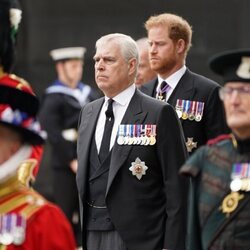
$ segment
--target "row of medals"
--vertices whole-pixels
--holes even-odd
[[[175,109],[177,114],[180,119],[193,121],[194,120],[198,122],[201,121],[203,114],[204,106],[204,102],[193,101],[187,100],[177,99],[177,101]]]
[[[118,130],[118,134],[117,143],[120,145],[143,145],[145,146],[150,145],[154,145],[156,142],[156,125],[141,125],[135,124],[137,125],[127,124],[120,124]]]
[[[250,163],[235,163],[232,168],[231,178],[232,180],[230,186],[230,187],[233,192],[244,191],[246,192],[250,191]]]
[[[226,196],[223,201],[222,206],[222,210],[228,213],[230,213],[234,211],[237,207],[240,200],[244,198],[244,194],[240,193],[240,191],[245,192],[249,192],[250,190],[250,164],[248,163],[238,163],[233,165],[233,167],[231,177],[232,180],[230,184],[231,193]]]
[[[0,245],[11,245],[9,244],[19,245],[23,244],[24,240],[25,240],[26,224],[26,219],[22,216],[17,214],[11,213],[9,214],[0,215]]]

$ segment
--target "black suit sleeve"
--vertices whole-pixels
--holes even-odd
[[[39,119],[43,129],[47,132],[48,136],[48,140],[53,148],[53,152],[58,152],[56,153],[60,159],[58,159],[58,163],[52,163],[55,164],[59,164],[59,161],[65,164],[68,168],[70,162],[74,159],[76,159],[76,144],[77,143],[65,140],[62,135],[62,131],[66,128],[64,128],[65,119],[63,113],[64,112],[63,107],[64,107],[63,98],[57,95],[47,95],[44,100],[39,115]],[[70,120],[70,117],[66,118]]]
[[[164,248],[169,249],[181,250],[185,249],[186,221],[186,208],[187,186],[187,179],[178,174],[179,169],[184,162],[187,156],[183,133],[180,123],[173,108],[169,105],[165,105],[161,113],[158,122],[157,137],[161,139],[158,142],[158,147],[157,149],[160,162],[162,168],[164,181],[166,200],[166,211],[167,217],[165,227]]]

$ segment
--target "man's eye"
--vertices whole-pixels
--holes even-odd
[[[165,44],[165,42],[159,42],[158,45],[160,46],[164,46]]]
[[[108,59],[104,59],[104,62],[108,64],[111,64],[115,62],[115,60],[111,58],[106,58]]]

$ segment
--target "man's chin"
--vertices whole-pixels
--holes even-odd
[[[227,122],[229,127],[233,130],[238,130],[245,127],[250,127],[250,122],[245,120],[237,119],[233,119],[235,120],[228,120],[228,122]]]
[[[151,68],[151,70],[155,71],[153,72],[158,72],[160,69],[159,65],[153,64],[155,65],[150,66]]]

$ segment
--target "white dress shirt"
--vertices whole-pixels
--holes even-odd
[[[165,79],[161,78],[158,74],[158,83],[156,91],[156,93],[159,93],[160,86],[163,81],[167,82],[167,84],[171,87],[169,91],[166,94],[166,101],[168,100],[174,90],[181,78],[184,74],[186,71],[186,67],[185,65],[173,74],[172,75]]]
[[[114,100],[113,104],[114,122],[110,143],[110,151],[113,146],[118,132],[118,128],[123,118],[129,104],[133,95],[134,95],[136,89],[135,84],[132,84],[126,89],[120,93],[116,96],[112,98]],[[105,96],[105,101],[101,109],[99,117],[97,123],[95,134],[95,138],[98,154],[99,152],[100,148],[105,126],[106,117],[105,113],[107,109],[108,105],[108,100],[109,98]]]

